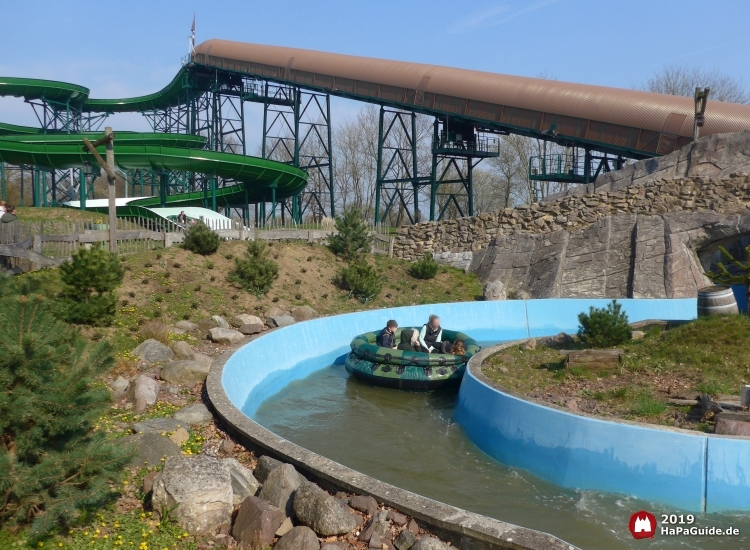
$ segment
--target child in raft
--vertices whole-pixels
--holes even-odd
[[[400,342],[397,348],[398,350],[409,351],[420,351],[419,336],[419,331],[415,329],[403,329],[401,333]]]
[[[377,343],[379,346],[394,349],[397,347],[396,340],[396,334],[398,323],[394,320],[388,320],[386,326],[378,335],[377,339]]]

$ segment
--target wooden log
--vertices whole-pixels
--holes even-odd
[[[8,245],[0,245],[0,256],[24,259],[28,260],[43,267],[57,267],[65,261],[69,258],[48,258],[38,253],[31,250],[23,249]]]

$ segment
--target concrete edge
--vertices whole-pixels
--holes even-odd
[[[516,346],[521,345],[531,339],[527,338],[502,343],[481,350],[469,359],[466,371],[480,382],[496,391],[514,398],[541,406],[554,411],[599,421],[626,425],[646,429],[661,431],[667,431],[697,437],[709,439],[732,439],[750,441],[750,437],[744,436],[734,436],[700,432],[683,428],[679,428],[616,418],[610,418],[580,411],[575,411],[535,398],[520,394],[508,389],[488,378],[482,371],[484,361],[504,350]],[[660,323],[664,321],[649,320],[641,322],[649,324]]]
[[[576,547],[549,534],[503,522],[424,497],[370,477],[317,454],[282,438],[253,421],[233,405],[224,391],[221,380],[225,364],[234,353],[250,340],[233,347],[215,360],[208,375],[205,385],[210,404],[216,414],[226,425],[226,429],[244,445],[257,453],[266,454],[291,464],[308,478],[333,491],[339,490],[372,496],[377,500],[414,518],[444,540],[463,550],[496,550],[503,549],[526,550],[578,550]],[[257,335],[253,340],[264,335]]]

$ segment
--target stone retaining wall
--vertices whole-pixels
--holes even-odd
[[[471,261],[471,253],[487,248],[494,238],[522,233],[537,235],[584,229],[598,223],[605,218],[616,214],[659,215],[666,213],[708,211],[721,215],[744,213],[750,206],[750,176],[743,173],[732,173],[727,177],[716,179],[700,176],[670,180],[663,178],[611,191],[599,191],[581,196],[569,195],[554,200],[442,222],[427,222],[399,229],[394,245],[394,256],[409,260],[419,259],[426,252],[430,252],[441,262],[468,268]]]

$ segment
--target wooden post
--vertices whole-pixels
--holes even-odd
[[[114,138],[111,127],[105,127],[105,136],[109,138],[106,143],[106,162],[109,169],[107,172],[108,178],[109,219],[109,229],[110,251],[116,253],[118,249],[117,242],[117,229],[116,206],[116,179],[113,177],[115,168],[113,145]]]

